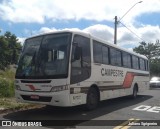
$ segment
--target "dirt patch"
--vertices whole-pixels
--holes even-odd
[[[20,103],[16,102],[15,98],[0,98],[0,114],[5,113],[14,112],[22,110],[34,109],[35,108],[41,108],[45,106],[43,105],[29,104],[24,103]]]

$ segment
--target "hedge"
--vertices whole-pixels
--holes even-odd
[[[12,80],[10,80],[3,78],[0,77],[0,97],[13,97],[14,95],[14,81]]]

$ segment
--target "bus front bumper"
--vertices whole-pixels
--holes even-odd
[[[62,91],[58,92],[29,92],[17,90],[15,90],[15,95],[17,102],[32,103],[43,104],[47,105],[58,106],[65,107],[72,106],[70,102],[69,95],[69,90]]]

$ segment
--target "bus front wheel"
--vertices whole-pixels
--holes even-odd
[[[91,87],[88,92],[87,95],[87,99],[86,106],[87,110],[91,110],[95,109],[98,105],[99,101],[98,91],[95,89],[97,88]]]

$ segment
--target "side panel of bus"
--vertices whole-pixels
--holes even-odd
[[[70,94],[71,92],[70,96],[71,104],[76,105],[84,104],[86,103],[87,95],[89,88],[94,85],[94,86],[98,87],[98,89],[100,96],[100,100],[104,100],[123,96],[132,95],[134,86],[137,86],[138,93],[147,89],[148,89],[149,85],[149,72],[146,70],[137,70],[133,68],[129,68],[129,67],[133,67],[131,63],[133,62],[131,60],[130,65],[127,69],[127,66],[125,67],[122,66],[123,60],[119,60],[119,58],[117,59],[122,64],[116,64],[115,62],[111,62],[111,59],[105,59],[104,61],[104,56],[107,56],[107,53],[110,54],[109,51],[112,51],[109,49],[113,49],[113,55],[115,51],[117,51],[117,55],[121,54],[120,58],[123,55],[122,51],[101,43],[100,45],[98,44],[94,49],[94,40],[91,39],[91,47],[90,45],[91,51],[91,72],[89,77],[83,80],[78,80],[83,78],[79,77],[77,78],[78,82],[71,82],[73,81],[77,81],[71,76]],[[105,49],[105,53],[101,52]],[[97,54],[95,58],[96,51],[97,49]],[[74,68],[71,68],[71,72],[72,70]],[[131,56],[131,54],[128,55]],[[111,54],[110,57],[111,58]]]

